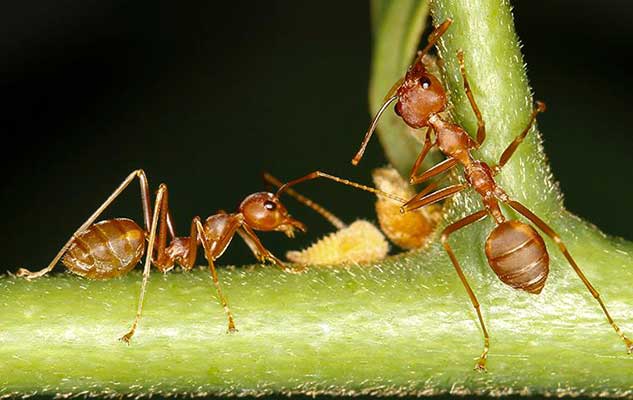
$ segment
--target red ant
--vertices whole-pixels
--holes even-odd
[[[215,262],[224,252],[237,232],[260,262],[270,261],[286,272],[295,273],[301,271],[286,267],[284,263],[267,250],[256,235],[255,231],[280,231],[290,238],[294,236],[295,229],[305,232],[305,225],[291,216],[278,197],[285,191],[291,192],[290,186],[301,181],[322,177],[365,190],[390,197],[388,193],[317,171],[305,177],[282,186],[278,193],[260,192],[249,195],[240,203],[237,212],[231,214],[221,211],[209,217],[202,223],[199,216],[192,219],[189,237],[176,237],[172,216],[168,207],[168,191],[165,183],[159,186],[152,211],[148,181],[145,172],[141,169],[131,172],[97,210],[79,227],[46,268],[36,272],[21,268],[16,274],[29,280],[41,277],[53,269],[61,258],[64,265],[72,272],[89,279],[104,280],[121,276],[132,270],[145,254],[142,283],[136,315],[130,330],[119,339],[129,344],[135,332],[141,316],[151,264],[163,272],[169,272],[177,263],[185,270],[191,270],[195,264],[198,246],[202,244],[217,293],[228,319],[228,332],[236,332],[235,322],[219,283]],[[145,230],[131,219],[119,218],[93,223],[128,186],[135,178],[139,179]],[[335,225],[337,220],[331,213],[301,195],[298,200],[319,213]],[[172,238],[167,246],[167,232]],[[402,203],[402,199],[392,196],[396,200]],[[145,245],[146,239],[148,243],[146,252]]]
[[[485,243],[485,252],[490,266],[502,282],[516,289],[538,294],[543,288],[549,272],[549,256],[543,239],[531,225],[512,219],[506,219],[501,210],[500,203],[507,204],[530,221],[555,242],[571,266],[601,307],[608,321],[625,343],[629,353],[633,352],[633,342],[627,338],[611,317],[597,290],[590,283],[572,257],[558,234],[547,224],[518,201],[514,200],[496,183],[494,178],[506,164],[534,125],[537,114],[545,111],[545,103],[537,102],[526,127],[503,152],[497,165],[490,166],[486,163],[473,157],[470,150],[480,148],[486,137],[485,124],[468,82],[462,51],[457,54],[465,92],[478,122],[477,139],[473,140],[464,129],[443,119],[440,114],[447,106],[447,95],[439,80],[427,71],[422,58],[439,39],[453,21],[448,19],[435,29],[430,36],[428,44],[409,68],[403,80],[396,84],[370,125],[359,150],[352,161],[354,165],[358,164],[380,117],[390,103],[397,100],[395,111],[409,126],[416,129],[428,127],[422,150],[415,162],[410,175],[410,184],[421,183],[460,164],[463,166],[466,183],[457,184],[437,190],[437,183],[432,183],[402,206],[400,212],[406,212],[435,203],[471,187],[481,196],[484,208],[449,225],[442,232],[441,241],[452,262],[460,279],[464,286],[477,313],[484,337],[484,349],[476,365],[476,370],[485,370],[486,360],[489,347],[489,337],[480,309],[480,305],[463,272],[448,242],[449,236],[456,231],[490,216],[494,219],[496,226],[489,235]],[[419,175],[415,175],[429,150],[435,146],[448,158]],[[434,130],[436,141],[431,141],[431,134]]]

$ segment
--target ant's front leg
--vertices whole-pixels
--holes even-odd
[[[287,267],[284,262],[283,262],[275,256],[267,249],[263,245],[254,232],[250,227],[243,225],[237,232],[249,247],[256,258],[262,262],[267,260],[273,262],[285,272],[290,273],[298,273],[303,272],[304,268],[299,269],[295,269]]]
[[[409,179],[410,184],[414,184],[416,178],[416,174],[420,166],[424,160],[429,151],[433,145],[431,141],[431,135],[432,127],[428,127],[427,131],[426,131],[424,144],[422,149],[415,161],[410,172]]]
[[[459,192],[468,188],[468,184],[457,184],[440,189],[430,193],[425,188],[421,193],[417,194],[403,205],[400,210],[402,214],[440,201],[452,196]],[[428,186],[431,187],[435,185],[433,184]]]
[[[410,184],[418,184],[426,181],[435,176],[448,171],[454,167],[458,164],[458,159],[450,157],[430,168],[421,175],[419,176],[410,176]]]

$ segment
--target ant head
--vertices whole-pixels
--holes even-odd
[[[413,65],[408,70],[404,80],[396,92],[396,96],[398,100],[395,107],[395,111],[407,124],[413,128],[420,128],[428,125],[428,120],[431,115],[443,111],[447,105],[446,93],[440,81],[432,74],[427,71],[420,56]]]
[[[443,111],[446,107],[446,94],[439,80],[432,74],[427,71],[423,61],[424,57],[446,31],[452,23],[452,19],[447,19],[430,34],[428,43],[423,50],[419,52],[415,61],[409,68],[404,79],[397,82],[387,95],[383,104],[373,119],[371,124],[366,133],[360,148],[352,160],[353,166],[358,164],[382,114],[394,100],[398,100],[394,110],[410,126],[414,128],[420,128],[428,125],[428,120],[433,114]]]
[[[250,195],[243,200],[238,209],[244,217],[246,223],[254,229],[264,231],[281,231],[289,237],[293,237],[295,228],[305,233],[306,228],[304,224],[290,216],[287,210],[276,195],[266,192],[258,192]]]

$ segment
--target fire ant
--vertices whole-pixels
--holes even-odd
[[[403,213],[432,204],[452,196],[468,188],[472,188],[481,196],[484,208],[449,225],[442,231],[441,242],[469,296],[477,314],[484,338],[484,349],[476,365],[477,370],[485,370],[487,356],[489,348],[489,337],[480,309],[480,305],[463,272],[448,240],[452,233],[489,216],[494,219],[496,226],[489,235],[485,243],[485,252],[490,266],[502,282],[516,289],[538,295],[543,288],[549,272],[549,255],[541,235],[530,225],[514,219],[507,219],[501,211],[500,203],[508,205],[527,219],[555,242],[575,272],[601,307],[609,323],[625,343],[628,353],[633,352],[633,341],[627,338],[611,317],[597,290],[591,284],[574,260],[558,234],[546,223],[518,201],[512,199],[495,181],[495,176],[500,173],[534,125],[538,114],[545,111],[545,104],[537,101],[526,127],[503,152],[497,165],[489,166],[486,162],[473,158],[471,151],[480,147],[486,138],[485,124],[468,82],[462,50],[457,55],[465,92],[478,122],[476,141],[461,127],[445,120],[438,114],[447,108],[447,95],[439,80],[428,72],[422,60],[424,56],[450,26],[452,20],[448,19],[436,28],[431,34],[427,45],[408,69],[404,78],[395,85],[369,127],[359,150],[352,161],[354,165],[358,164],[380,117],[390,103],[397,100],[395,111],[407,125],[415,129],[428,127],[423,148],[412,168],[409,179],[411,184],[422,183],[461,164],[466,182],[450,186],[437,190],[437,182],[431,184],[400,207]],[[417,171],[429,150],[436,145],[447,158],[418,176]],[[435,131],[435,141],[431,140],[431,131]]]
[[[198,246],[202,245],[217,293],[228,319],[228,332],[236,332],[235,323],[227,301],[221,289],[214,262],[224,253],[236,232],[244,240],[257,259],[262,262],[269,261],[277,265],[285,272],[296,273],[301,271],[288,267],[264,247],[254,231],[279,231],[292,238],[296,229],[305,233],[305,225],[292,217],[278,197],[294,183],[284,185],[277,193],[259,192],[247,196],[240,204],[236,213],[219,212],[203,221],[197,216],[191,221],[189,237],[176,237],[173,220],[168,207],[168,190],[165,184],[160,185],[155,198],[153,211],[151,206],[148,180],[144,171],[140,169],[130,173],[106,200],[73,234],[46,268],[34,273],[21,267],[16,274],[29,280],[38,278],[50,272],[60,260],[71,272],[89,279],[104,280],[121,276],[132,270],[145,254],[142,282],[136,315],[130,330],[119,339],[129,344],[135,332],[141,316],[151,264],[163,272],[169,272],[177,263],[185,270],[191,270],[195,265]],[[139,181],[145,229],[129,218],[117,218],[94,223],[97,219],[137,177]],[[317,171],[311,174],[309,179],[322,177],[375,193],[389,194]],[[328,219],[332,214],[307,198],[298,199]],[[172,238],[167,246],[167,232]],[[395,198],[402,203],[403,199]]]

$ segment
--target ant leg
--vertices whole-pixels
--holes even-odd
[[[463,51],[459,49],[457,56],[459,62],[461,75],[463,79],[463,83],[466,95],[470,103],[472,109],[476,116],[478,125],[477,134],[477,141],[478,147],[482,145],[485,140],[486,136],[486,132],[485,123],[482,116],[481,112],[475,101],[474,96],[467,77],[466,70],[464,62],[464,58]]]
[[[531,115],[530,120],[527,125],[524,129],[503,152],[497,165],[493,167],[495,174],[499,172],[512,156],[515,152],[518,147],[525,138],[531,129],[535,122],[538,114],[546,111],[546,107],[545,103],[536,100],[536,106]]]
[[[457,159],[450,157],[432,167],[419,176],[410,178],[410,184],[418,184],[423,182],[437,175],[447,171],[451,169],[458,164]]]
[[[413,184],[417,172],[419,168],[429,151],[433,145],[431,141],[431,133],[432,127],[429,126],[427,130],[423,147],[414,164],[410,172],[409,179],[409,183]]]
[[[168,199],[168,191],[165,186],[165,191],[162,206],[160,211],[157,242],[157,248],[154,256],[152,255],[153,264],[160,272],[165,273],[171,270],[175,266],[174,259],[174,255],[167,252],[167,231],[168,231],[173,241],[176,238],[173,226],[173,221],[169,210]]]
[[[267,249],[263,245],[252,229],[246,225],[243,225],[238,231],[239,234],[249,247],[257,259],[263,262],[267,260],[273,262],[285,272],[290,273],[298,273],[303,271],[303,268],[298,270],[293,269],[286,266],[285,263],[280,260]]]
[[[193,221],[197,229],[197,234],[201,241],[205,252],[205,256],[207,260],[212,278],[220,301],[228,318],[228,333],[238,332],[235,326],[234,319],[229,307],[228,302],[223,294],[215,267],[214,262],[216,258],[214,251],[219,251],[220,255],[228,245],[233,236],[241,224],[239,220],[235,218],[232,218],[219,241],[214,243],[213,250],[211,245],[205,235],[204,227],[202,225],[198,216]]]
[[[148,183],[145,173],[142,169],[132,171],[124,180],[104,202],[74,233],[49,264],[46,268],[36,272],[32,272],[24,268],[20,268],[17,272],[17,276],[24,277],[29,280],[41,277],[50,271],[55,267],[59,260],[66,252],[73,241],[76,235],[87,229],[103,212],[127,187],[135,178],[139,178],[139,182],[140,186],[144,219],[146,230],[150,230],[150,220],[151,208]]]
[[[400,203],[404,203],[407,201],[393,194],[385,192],[381,190],[344,179],[319,171],[315,171],[300,178],[287,182],[279,188],[276,195],[279,197],[283,192],[287,191],[290,187],[300,183],[318,178],[324,178],[349,186],[385,197]]]
[[[448,18],[438,26],[430,33],[428,38],[428,42],[424,49],[420,51],[418,51],[416,59],[414,63],[422,60],[423,56],[432,48],[446,31],[452,23],[452,19]]]
[[[413,166],[410,173],[409,180],[409,184],[419,184],[439,174],[447,171],[457,165],[457,160],[451,157],[450,157],[425,171],[422,175],[416,176],[417,171],[422,163],[428,152],[434,145],[431,142],[430,138],[432,129],[430,126],[427,131],[427,135],[425,139],[424,145]]]
[[[426,195],[427,189],[416,195],[401,207],[401,213],[403,213],[429,205],[447,198],[469,187],[467,184],[459,184],[446,187]]]
[[[150,253],[152,257],[154,265],[162,272],[166,272],[173,268],[173,263],[166,251],[167,235],[167,229],[173,229],[171,218],[169,214],[168,203],[168,192],[166,186],[165,187],[161,208],[160,208],[158,236],[157,240],[158,244],[156,251],[156,258]]]
[[[190,235],[188,241],[188,250],[186,259],[184,260],[184,264],[180,266],[188,271],[192,269],[195,264],[197,256],[197,251],[199,240],[198,230],[197,225],[200,224],[200,217],[196,216],[191,222],[190,231]]]
[[[152,263],[152,256],[156,239],[156,232],[159,219],[159,213],[164,215],[165,212],[166,202],[164,203],[167,197],[167,185],[161,184],[158,191],[155,202],[155,207],[152,219],[149,235],[148,246],[146,254],[141,288],[136,315],[130,330],[119,339],[129,344],[134,334],[142,313],[146,289]]]
[[[173,218],[170,210],[167,210],[166,220],[165,222],[171,238],[172,240],[176,238],[175,228],[174,227]]]
[[[571,256],[569,252],[558,234],[542,220],[519,202],[512,200],[506,202],[513,208],[533,223],[556,243],[563,254],[576,273],[595,299],[598,301],[608,321],[615,331],[622,339],[625,343],[629,354],[633,353],[633,341],[627,338],[619,327],[612,318],[609,313],[598,292],[589,281]]]
[[[295,190],[289,188],[285,190],[289,195],[301,203],[315,211],[322,216],[336,228],[340,230],[347,226],[346,224],[332,213],[320,205],[308,198],[296,192]],[[263,179],[267,182],[278,188],[282,187],[284,184],[268,172],[264,172]]]
[[[449,235],[466,226],[481,220],[487,216],[487,210],[481,210],[462,219],[446,227],[441,236],[441,240],[444,248],[448,254],[454,266],[459,277],[463,284],[476,311],[483,334],[484,338],[484,349],[476,364],[475,369],[479,371],[485,371],[490,339],[480,309],[480,305],[461,268],[456,257],[453,252],[448,242]]]

